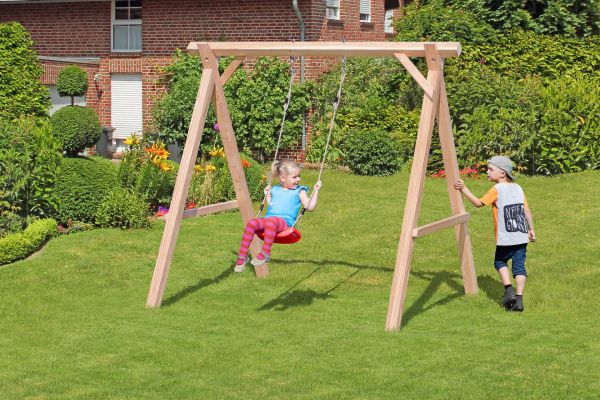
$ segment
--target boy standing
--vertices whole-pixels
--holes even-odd
[[[512,161],[508,157],[502,156],[494,156],[488,161],[487,174],[489,180],[496,183],[483,197],[479,199],[471,193],[462,180],[457,180],[454,184],[454,188],[458,190],[475,206],[479,208],[485,205],[492,205],[497,247],[496,247],[494,265],[499,274],[506,291],[502,298],[502,305],[508,310],[520,312],[524,311],[522,298],[526,280],[526,273],[525,264],[527,245],[529,241],[535,241],[535,235],[532,217],[522,188],[514,182]],[[511,283],[507,262],[512,259],[512,271],[516,284],[516,293]]]

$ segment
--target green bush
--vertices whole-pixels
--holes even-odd
[[[480,23],[490,23],[496,30],[504,31],[519,28],[542,34],[560,35],[574,37],[583,37],[600,33],[600,8],[596,0],[547,0],[543,2],[536,0],[499,0],[495,1],[483,0],[446,0],[445,4],[451,4],[454,8],[471,12]]]
[[[87,72],[77,65],[68,65],[59,72],[57,80],[57,90],[60,96],[71,96],[71,105],[74,105],[74,96],[83,96],[88,88]]]
[[[61,167],[61,172],[57,178],[56,190],[59,200],[59,204],[57,216],[59,222],[63,224],[70,220],[91,223],[95,223],[95,214],[101,202],[112,189],[119,186],[116,174],[117,168],[111,161],[98,157],[88,158],[64,158]]]
[[[405,104],[413,102],[412,93],[406,88],[411,86],[412,78],[397,61],[390,58],[355,58],[347,60],[345,81],[326,159],[330,163],[341,163],[344,156],[342,145],[348,130],[369,127],[394,132],[403,130],[402,115],[405,111]],[[322,160],[333,110],[333,103],[339,87],[341,70],[341,66],[337,65],[329,72],[323,75],[318,85],[315,85],[313,96],[312,133],[307,155],[307,161],[318,162]]]
[[[52,219],[43,219],[32,222],[24,231],[6,236],[0,239],[0,265],[7,264],[25,258],[40,248],[46,241],[57,233],[57,222]]]
[[[532,145],[531,156],[529,164],[535,173],[552,174],[575,172],[591,169],[600,169],[600,79],[594,79],[584,76],[566,77],[541,86],[539,90],[539,128]]]
[[[537,34],[533,32],[525,32],[520,29],[503,34],[499,34],[486,45],[473,45],[468,42],[463,43],[463,52],[458,59],[448,59],[448,67],[446,76],[450,77],[457,71],[470,70],[479,65],[483,64],[496,74],[518,81],[531,76],[538,76],[544,79],[559,79],[565,76],[574,76],[581,74],[600,77],[600,35],[582,39]]]
[[[94,145],[99,139],[102,132],[98,116],[94,110],[90,108],[77,106],[68,106],[60,109],[51,116],[51,121],[53,133],[63,141],[63,149],[67,155],[76,155],[86,148]]]
[[[359,129],[350,131],[344,143],[345,157],[345,164],[355,173],[361,175],[380,176],[393,174],[399,171],[401,164],[400,153],[398,140],[387,132],[377,129]]]
[[[56,212],[57,200],[54,190],[55,181],[62,157],[61,153],[62,145],[52,134],[47,120],[33,117],[23,117],[14,121],[0,120],[0,214],[4,211],[15,212],[24,217],[35,216],[47,217],[52,215]]]
[[[0,238],[8,235],[8,234],[20,232],[25,226],[26,220],[20,216],[12,212],[8,211],[2,211],[0,214]]]
[[[29,33],[18,22],[0,23],[0,118],[11,119],[27,115],[46,116],[50,105],[49,91],[41,82],[43,70],[37,58],[37,54],[33,47],[34,44]]]
[[[116,188],[110,192],[101,203],[97,211],[96,224],[102,227],[113,227],[126,229],[145,228],[149,226],[149,218],[148,220],[149,208],[145,200],[135,193],[121,188]]]
[[[403,11],[403,16],[396,21],[395,28],[398,33],[394,40],[399,41],[455,41],[482,44],[487,42],[496,35],[494,29],[487,23],[469,12],[469,7],[462,10],[444,6],[442,0],[434,0],[424,6],[417,3],[409,4]]]

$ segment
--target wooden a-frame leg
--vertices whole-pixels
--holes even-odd
[[[245,225],[249,219],[254,218],[254,211],[248,188],[246,179],[235,137],[224,91],[223,82],[219,76],[215,81],[215,105],[220,134],[222,140],[227,162],[231,176],[243,224]],[[198,48],[203,64],[204,68],[211,68],[218,72],[218,64],[213,52],[207,44],[201,44]],[[257,256],[261,249],[261,242],[256,236],[252,242],[249,249],[252,256]],[[269,272],[267,263],[254,269],[257,277],[266,277]],[[242,60],[236,60],[236,66]],[[228,76],[234,72],[229,71]]]
[[[413,229],[417,226],[420,210],[424,183],[434,123],[439,105],[439,82],[442,77],[441,72],[441,60],[435,44],[425,44],[426,57],[429,69],[427,80],[433,91],[433,97],[424,96],[411,172],[405,206],[401,234],[399,242],[395,268],[392,283],[386,322],[386,330],[396,330],[400,328],[414,244]]]
[[[208,108],[215,85],[215,77],[219,70],[204,69],[201,80],[183,153],[165,226],[147,299],[146,307],[159,307],[162,301],[170,267],[183,214],[199,146],[206,119]]]
[[[454,182],[460,178],[455,146],[453,136],[449,108],[444,79],[440,80],[440,91],[438,125],[441,146],[446,174],[446,178],[451,207],[453,215],[461,214],[465,212],[465,206],[461,193],[453,188]],[[455,225],[455,234],[457,242],[459,256],[461,261],[461,271],[463,279],[463,283],[466,294],[477,294],[478,287],[472,251],[472,247],[467,222]]]

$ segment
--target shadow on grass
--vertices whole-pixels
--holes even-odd
[[[317,267],[307,275],[301,279],[280,295],[257,309],[257,311],[264,311],[269,310],[284,311],[292,307],[309,306],[316,300],[326,300],[333,297],[332,292],[338,288],[354,276],[361,270],[376,270],[386,272],[391,272],[390,268],[379,266],[367,266],[336,260],[320,260],[320,261],[304,259],[300,260],[287,259],[283,260],[272,259],[273,262],[279,262],[283,264],[311,264]],[[326,266],[342,266],[355,268],[355,271],[336,285],[324,292],[320,292],[310,289],[297,289],[298,286]]]
[[[501,282],[489,276],[478,277],[478,281],[479,287],[486,293],[487,297],[499,305],[502,305],[501,298],[504,292],[503,286],[502,286]]]
[[[218,283],[226,278],[233,273],[233,266],[226,268],[220,275],[213,278],[207,279],[203,279],[199,280],[196,284],[189,286],[174,294],[162,302],[162,306],[166,307],[170,306],[186,297],[191,294],[201,289],[210,285]]]
[[[402,325],[405,326],[416,316],[436,307],[447,304],[453,300],[464,295],[464,288],[459,282],[462,278],[459,274],[446,271],[411,271],[410,274],[419,278],[430,281],[427,287],[419,297],[403,314]],[[456,292],[451,294],[433,303],[428,304],[432,297],[439,289],[442,284],[446,284]]]

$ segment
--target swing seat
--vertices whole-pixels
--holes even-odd
[[[284,230],[280,232],[275,236],[274,243],[283,244],[292,244],[297,242],[301,239],[301,235],[299,231],[292,227]],[[264,241],[264,231],[257,231],[256,234],[260,239]]]

